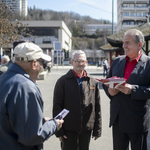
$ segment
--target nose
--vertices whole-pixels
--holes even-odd
[[[127,46],[124,42],[122,47],[124,48],[128,47]]]

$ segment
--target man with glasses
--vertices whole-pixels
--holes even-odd
[[[26,42],[17,45],[14,50],[14,62],[10,65],[5,73],[1,75],[0,80],[0,84],[3,86],[0,86],[0,133],[0,149],[3,150],[43,150],[43,142],[51,136],[58,130],[62,127],[63,120],[59,120],[51,119],[47,117],[44,117],[43,112],[43,102],[42,97],[40,91],[35,83],[35,82],[38,77],[39,73],[43,68],[43,60],[49,61],[51,60],[50,56],[43,54],[42,49],[38,46],[32,43]]]
[[[72,56],[71,63],[73,67],[73,69],[69,70],[66,74],[59,78],[55,86],[54,92],[53,107],[53,116],[55,116],[65,108],[66,109],[70,111],[64,120],[65,122],[62,128],[55,134],[59,138],[61,142],[61,146],[62,150],[88,150],[91,137],[92,136],[95,140],[101,136],[101,115],[100,100],[99,85],[97,81],[87,73],[84,69],[87,64],[86,56],[84,52],[80,50],[74,52]]]

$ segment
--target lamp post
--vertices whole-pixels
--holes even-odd
[[[112,0],[112,33],[113,35],[114,23],[114,0]]]

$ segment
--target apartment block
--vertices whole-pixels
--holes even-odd
[[[140,24],[146,22],[147,20],[146,16],[150,15],[149,14],[149,3],[150,1],[148,0],[117,0],[117,32],[127,29]]]
[[[28,12],[27,5],[27,0],[2,0],[2,1],[4,4],[9,6],[12,11],[14,11],[18,12],[20,16],[27,16]]]

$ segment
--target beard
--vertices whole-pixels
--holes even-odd
[[[85,67],[83,66],[80,66],[73,68],[78,71],[83,71]]]

